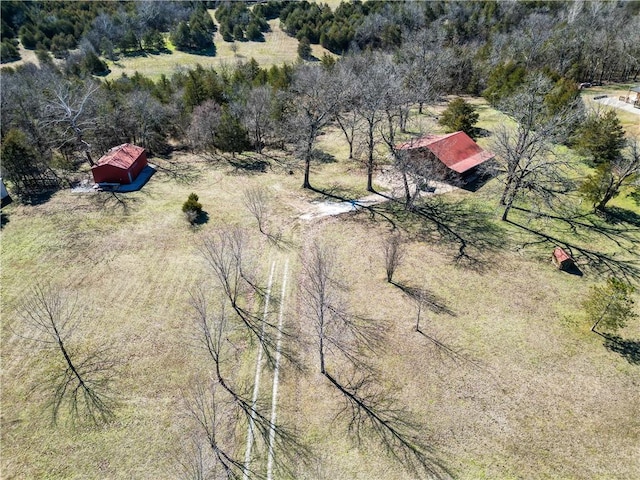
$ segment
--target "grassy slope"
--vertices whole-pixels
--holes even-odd
[[[467,242],[470,260],[454,261],[460,243],[436,232],[433,221],[398,214],[395,221],[412,239],[406,261],[396,275],[398,283],[428,289],[452,314],[423,313],[423,331],[460,354],[451,359],[428,338],[413,331],[415,307],[398,288],[385,283],[379,242],[392,228],[386,220],[363,213],[303,223],[297,217],[317,195],[299,190],[300,177],[277,168],[265,174],[248,175],[202,163],[195,157],[177,156],[173,164],[156,159],[163,168],[141,192],[127,195],[127,212],[107,197],[58,192],[48,203],[34,207],[8,206],[8,222],[2,230],[2,478],[172,478],[185,428],[183,395],[200,375],[202,366],[190,334],[188,289],[201,278],[202,263],[197,254],[198,241],[222,224],[253,225],[242,205],[242,188],[265,184],[276,199],[274,222],[283,227],[293,242],[291,250],[277,251],[252,230],[260,273],[266,274],[271,259],[289,257],[293,273],[287,319],[308,342],[313,332],[293,300],[299,277],[298,255],[314,237],[336,244],[352,308],[378,322],[386,332],[385,348],[371,358],[384,374],[385,387],[394,391],[420,427],[423,437],[458,478],[633,478],[640,475],[637,455],[640,369],[604,346],[601,338],[590,333],[579,315],[579,301],[602,276],[579,255],[584,278],[557,272],[548,261],[552,244],[535,244],[539,237],[497,220],[498,181],[491,181],[476,193],[459,192],[448,195],[438,211],[443,223]],[[75,290],[88,312],[82,335],[90,343],[107,338],[124,361],[117,385],[121,402],[115,422],[101,429],[52,428],[43,409],[47,393],[33,389],[52,360],[34,344],[15,335],[22,332],[17,313],[21,299],[37,279]],[[359,447],[345,438],[345,420],[333,420],[341,400],[317,372],[313,343],[297,350],[307,370],[301,375],[285,363],[281,387],[281,418],[296,427],[316,455],[310,466],[298,470],[296,478],[414,478],[383,456],[374,442],[366,441]],[[534,229],[623,259],[639,260],[632,247],[640,240],[637,226],[621,223],[612,239],[580,226],[575,233],[563,222],[537,219],[516,211],[512,220]],[[346,149],[337,131],[323,136],[319,146],[336,157],[337,162],[313,168],[312,184],[361,195],[365,182],[360,168],[344,161]],[[188,229],[179,208],[191,191],[198,193],[210,220],[199,232]],[[240,377],[250,379],[252,348],[245,349],[238,358]],[[483,106],[480,126],[489,129],[497,114]],[[640,327],[633,324],[619,334],[628,339],[640,339]],[[340,365],[330,367],[339,375]]]
[[[591,99],[595,96],[604,95],[615,98],[627,95],[630,88],[637,84],[614,84],[588,88],[582,91],[582,96],[585,101],[587,106],[593,108],[607,108],[607,107],[597,103]],[[615,109],[616,113],[623,127],[627,133],[631,135],[640,136],[640,115],[631,113],[620,109]]]
[[[238,62],[245,62],[253,58],[263,67],[268,67],[285,63],[294,63],[300,60],[297,53],[298,41],[294,38],[289,36],[279,27],[279,19],[268,21],[271,31],[264,34],[265,42],[225,42],[217,31],[214,35],[214,41],[216,48],[215,55],[201,55],[177,51],[167,38],[169,52],[158,54],[147,53],[143,55],[123,56],[116,61],[105,60],[111,72],[103,78],[113,80],[124,74],[133,75],[136,71],[155,80],[162,74],[168,75],[181,68],[192,68],[199,64],[205,67],[213,67],[218,68],[234,65]],[[39,63],[33,50],[27,50],[20,46],[21,60],[7,64],[6,67],[15,67],[28,62]],[[312,45],[312,54],[319,59],[325,54],[336,56],[320,45]],[[237,51],[233,52],[232,45],[237,45]]]
[[[169,44],[170,53],[164,53],[156,55],[148,54],[144,56],[124,57],[115,62],[107,62],[111,71],[106,78],[110,79],[118,78],[124,73],[131,75],[137,71],[146,76],[156,79],[163,73],[168,75],[176,69],[195,67],[198,63],[204,67],[220,67],[226,65],[232,65],[240,61],[248,61],[253,57],[262,67],[268,67],[275,64],[294,63],[298,61],[297,47],[298,43],[296,39],[289,36],[280,29],[279,20],[275,19],[268,22],[272,30],[264,34],[265,42],[224,42],[218,31],[214,36],[214,41],[216,48],[215,56],[199,55],[179,51]],[[312,45],[313,55],[320,59],[325,53],[332,55],[329,51],[318,45]],[[231,48],[232,44],[237,46],[237,51],[233,52]]]

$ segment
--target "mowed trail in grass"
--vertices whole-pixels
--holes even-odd
[[[580,316],[580,302],[602,276],[582,258],[583,278],[557,271],[550,263],[551,244],[538,244],[539,237],[498,220],[500,183],[494,179],[476,193],[457,191],[433,202],[433,212],[458,238],[439,231],[434,220],[408,215],[390,205],[378,207],[393,222],[365,211],[308,222],[298,218],[320,194],[300,190],[301,176],[276,165],[265,174],[247,173],[178,153],[169,162],[152,159],[162,167],[141,192],[125,195],[126,210],[109,195],[77,195],[64,190],[42,205],[28,207],[14,204],[4,209],[8,221],[1,230],[2,356],[2,473],[8,478],[178,478],[178,462],[190,426],[184,402],[196,383],[208,378],[209,367],[195,342],[189,290],[209,277],[197,249],[204,236],[229,224],[247,228],[257,276],[265,286],[273,258],[291,259],[284,323],[296,334],[282,341],[296,352],[303,371],[284,360],[280,369],[277,414],[284,424],[294,426],[300,441],[312,450],[311,461],[294,466],[294,478],[416,479],[386,455],[369,431],[360,445],[349,437],[341,395],[319,372],[315,330],[299,302],[297,287],[303,279],[299,259],[314,240],[336,246],[338,276],[350,309],[375,323],[384,333],[384,341],[372,352],[361,352],[379,372],[378,386],[407,410],[420,438],[457,478],[639,478],[640,460],[637,456],[640,366],[606,348]],[[77,294],[87,314],[78,337],[89,346],[108,341],[122,362],[115,386],[119,402],[114,423],[98,428],[52,427],[45,408],[48,390],[34,387],[56,360],[34,343],[21,339],[20,304],[35,282],[58,284]],[[637,261],[638,227],[622,223],[612,238],[514,210],[513,221],[619,258]],[[318,146],[335,156],[335,162],[313,166],[312,185],[358,197],[366,182],[360,164],[346,161],[345,144],[337,132],[327,132]],[[400,287],[385,282],[381,240],[398,229],[408,238],[408,255],[394,277],[399,286],[424,289],[434,301],[422,310],[422,335],[414,330],[417,308]],[[282,229],[288,242],[278,249],[261,235],[243,205],[243,189],[254,186],[267,187],[272,199],[271,229]],[[250,385],[255,377],[256,345],[240,344],[224,367],[234,382]],[[179,209],[191,191],[197,193],[210,220],[195,231],[188,226]],[[333,356],[327,358],[327,369],[341,381],[348,370]],[[640,339],[640,328],[636,323],[619,332],[624,339]],[[481,120],[486,129],[498,118],[494,111],[483,106]],[[260,389],[268,403],[271,393],[271,375],[264,374]],[[238,426],[238,457],[243,459],[246,424]],[[469,259],[456,260],[463,238]],[[266,466],[264,444],[256,447]]]

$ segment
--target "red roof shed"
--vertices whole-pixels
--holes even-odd
[[[575,263],[574,259],[560,247],[556,247],[553,252],[552,260],[557,267],[562,270],[572,267]]]
[[[398,146],[399,149],[425,154],[429,152],[433,155],[449,169],[459,174],[463,174],[468,171],[490,159],[494,158],[494,154],[484,150],[472,139],[464,132],[460,131],[445,135],[429,135],[410,141]]]
[[[110,183],[127,184],[132,183],[147,164],[145,148],[126,143],[111,149],[102,157],[98,161],[91,169],[96,183]]]

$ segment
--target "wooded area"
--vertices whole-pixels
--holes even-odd
[[[83,157],[100,156],[112,146],[127,142],[139,144],[154,154],[168,153],[176,144],[211,154],[294,145],[308,170],[316,137],[327,124],[338,121],[353,149],[355,125],[364,121],[369,191],[374,164],[374,146],[385,138],[396,140],[393,129],[383,135],[380,122],[386,114],[388,127],[397,122],[402,133],[412,104],[422,106],[450,94],[483,94],[491,103],[506,112],[517,100],[518,91],[526,90],[536,75],[551,81],[544,102],[557,115],[578,95],[577,82],[634,80],[640,74],[637,5],[632,2],[587,3],[531,2],[412,3],[376,2],[342,4],[334,11],[320,4],[268,2],[249,10],[243,2],[217,8],[216,17],[222,24],[223,38],[237,26],[265,31],[265,20],[279,15],[286,33],[321,44],[336,52],[349,52],[340,62],[325,56],[319,64],[275,66],[267,70],[251,60],[220,71],[202,68],[163,75],[156,82],[139,74],[110,81],[100,81],[91,75],[107,69],[99,56],[113,58],[149,47],[159,51],[166,47],[148,39],[169,37],[177,48],[206,49],[216,28],[202,3],[138,2],[117,5],[110,2],[39,3],[3,2],[3,42],[19,37],[27,48],[39,48],[40,66],[27,65],[5,71],[2,99],[2,139],[8,134],[14,143],[25,134],[22,146],[30,150],[19,166],[7,161],[4,176],[28,194],[64,181],[65,170],[77,168]],[[69,35],[69,50],[54,48],[49,40]],[[352,36],[337,42],[331,33],[354,31]],[[573,128],[583,121],[581,112],[572,108]],[[48,50],[63,59],[54,63],[47,54]],[[297,132],[302,138],[292,138],[290,132]]]
[[[640,146],[635,113],[601,106],[587,89],[626,89],[640,78],[640,3],[620,1],[343,2],[335,6],[306,2],[134,1],[26,2],[2,1],[1,170],[14,202],[2,212],[3,408],[3,475],[39,477],[239,478],[472,478],[634,476],[640,469],[635,453],[640,355],[636,288],[640,279]],[[159,59],[181,50],[204,59],[218,56],[221,45],[260,45],[276,28],[298,41],[298,61],[268,66],[236,53],[228,64],[169,69],[158,75],[105,76],[117,63],[140,55]],[[142,191],[129,194],[90,190],[91,166],[106,152],[122,143],[143,147],[157,172]],[[464,178],[434,156],[412,157],[406,144],[459,131],[485,157]],[[340,215],[313,216],[313,208],[346,204]],[[555,268],[550,259],[557,250],[571,259],[571,268]],[[35,51],[37,63],[17,61],[24,49]]]

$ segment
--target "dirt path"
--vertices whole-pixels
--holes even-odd
[[[392,172],[388,172],[381,175],[376,179],[376,183],[385,189],[385,195],[374,193],[361,198],[349,201],[338,202],[334,201],[320,201],[310,203],[308,210],[299,217],[304,220],[313,220],[324,217],[337,215],[349,212],[354,212],[363,207],[367,207],[389,201],[392,198],[401,198],[404,194],[404,188],[399,177]],[[419,196],[431,196],[449,192],[457,188],[441,182],[428,182],[429,187],[431,187],[432,191],[422,191]],[[415,187],[411,185],[412,190]]]
[[[353,201],[336,202],[326,201],[315,202],[310,205],[310,211],[300,216],[301,219],[307,220],[311,220],[327,216],[337,215],[351,211],[355,211],[359,208],[365,206],[369,206],[390,200],[386,197],[378,194],[373,194]]]
[[[614,108],[623,110],[640,116],[640,109],[634,107],[632,104],[628,104],[620,100],[616,97],[612,96],[605,96],[607,97],[597,99],[593,99],[594,102],[606,105]]]
[[[258,396],[262,368],[263,344],[261,340],[259,347],[256,363],[256,371],[254,381],[254,387],[252,399],[252,414],[249,420],[247,439],[247,444],[245,452],[245,457],[244,472],[243,479],[248,480],[249,476],[249,467],[254,439],[255,410]],[[271,291],[276,263],[273,259],[271,266],[267,288],[265,296],[265,303],[262,320],[262,337],[264,338],[265,325],[267,320]]]
[[[273,377],[272,406],[270,423],[271,427],[269,434],[268,456],[267,475],[267,480],[272,480],[273,476],[275,433],[275,426],[277,415],[277,400],[279,381],[280,362],[281,352],[282,328],[285,305],[285,299],[288,276],[288,267],[289,263],[287,258],[285,262],[282,281],[282,286],[280,302],[280,308],[278,322],[278,335],[276,347],[276,353]]]

